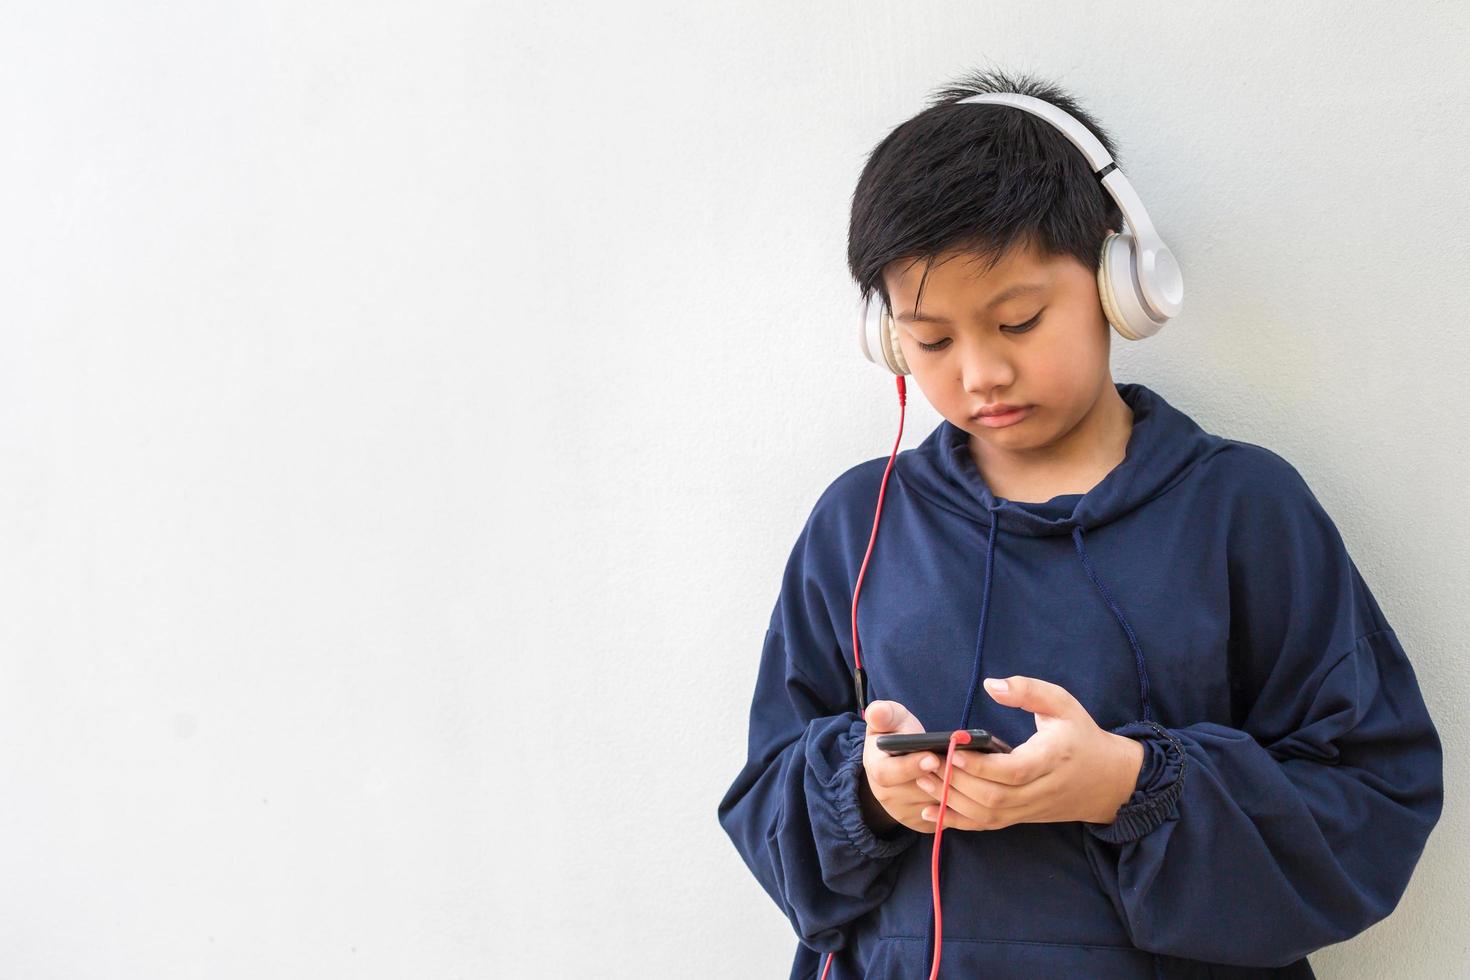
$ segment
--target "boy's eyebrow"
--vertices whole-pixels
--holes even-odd
[[[1002,302],[1021,294],[1041,291],[1048,287],[1043,283],[1022,283],[1010,286],[991,299],[984,309],[985,313]],[[896,316],[897,320],[905,322],[928,322],[949,325],[953,322],[945,317],[928,314],[915,314],[904,312]]]

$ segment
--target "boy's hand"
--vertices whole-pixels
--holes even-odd
[[[1118,809],[1132,794],[1144,756],[1143,746],[1136,740],[1101,730],[1074,696],[1060,686],[1037,678],[1014,676],[1002,681],[987,679],[986,690],[996,702],[1034,712],[1037,733],[1007,754],[957,750],[950,784],[945,829],[990,830],[1027,822],[1081,821],[1111,824]],[[937,772],[919,778],[917,786],[931,797],[919,816],[927,822],[937,816],[942,789],[943,758]]]
[[[863,759],[864,777],[859,784],[864,816],[871,827],[879,834],[889,833],[900,824],[921,832],[934,833],[934,822],[921,819],[919,813],[934,800],[916,784],[916,779],[925,772],[925,759],[931,766],[940,759],[932,752],[920,752],[903,755],[891,755],[877,748],[875,742],[879,735],[891,733],[923,733],[925,729],[906,707],[897,702],[878,700],[868,705],[864,714],[867,725]]]

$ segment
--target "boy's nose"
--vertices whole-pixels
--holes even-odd
[[[1015,377],[1013,366],[1004,359],[978,352],[964,359],[962,370],[962,384],[976,404],[989,404],[1005,399],[998,397],[990,397],[993,393],[1004,390],[1013,384]]]

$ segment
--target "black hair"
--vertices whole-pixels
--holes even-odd
[[[1051,123],[1023,110],[1000,104],[957,104],[960,99],[983,93],[1019,93],[1048,101],[1079,120],[1118,161],[1112,138],[1061,86],[1029,75],[1013,77],[998,68],[973,71],[931,94],[929,107],[892,130],[870,153],[852,197],[848,247],[848,267],[863,296],[875,290],[892,310],[881,271],[897,258],[927,259],[919,293],[936,257],[952,250],[973,255],[988,272],[1013,245],[1032,244],[1045,257],[1072,255],[1089,268],[1096,267],[1101,246],[1110,228],[1123,229],[1121,210],[1091,170],[1086,157]]]

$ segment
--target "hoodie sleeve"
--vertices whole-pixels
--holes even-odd
[[[1230,666],[1235,727],[1206,721],[1174,727],[1136,721],[1113,731],[1142,740],[1146,751],[1135,792],[1111,825],[1085,824],[1088,856],[1137,946],[1159,954],[1252,967],[1283,967],[1324,946],[1350,938],[1389,914],[1399,901],[1442,809],[1442,748],[1406,653],[1348,554],[1337,529],[1295,469],[1273,453],[1268,474],[1241,499],[1228,535],[1231,606]]]
[[[801,942],[823,952],[843,947],[842,926],[879,906],[893,889],[893,860],[913,844],[919,833],[905,827],[879,837],[863,819],[859,794],[866,725],[855,709],[855,692],[831,620],[846,597],[836,584],[843,578],[836,562],[822,560],[817,551],[816,510],[794,546],[764,640],[749,715],[747,760],[718,805],[718,819],[748,867],[791,923]]]

